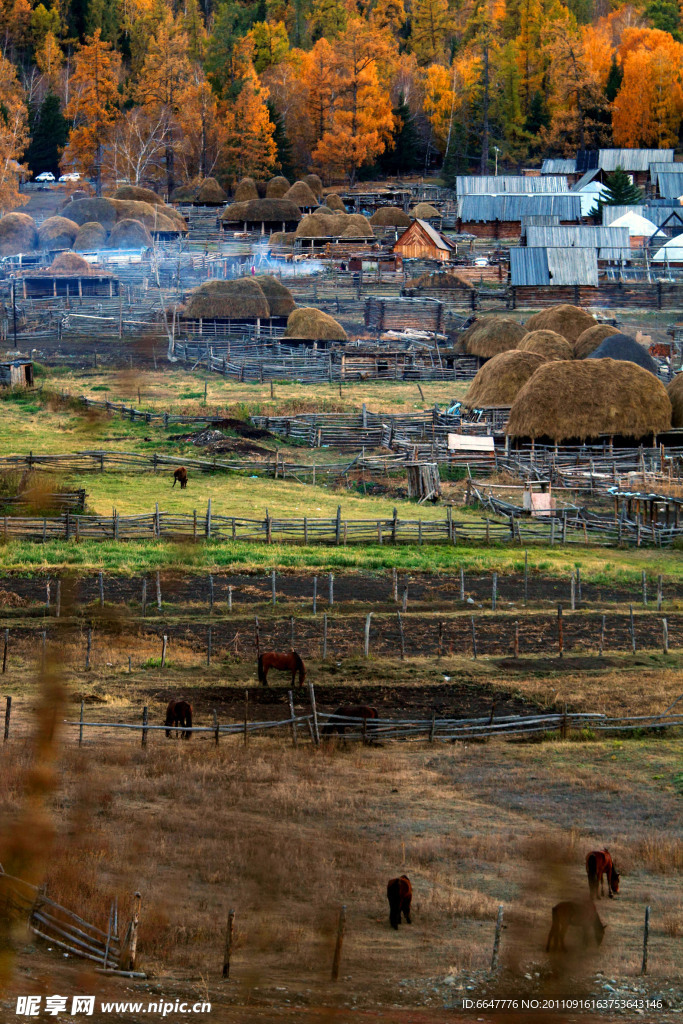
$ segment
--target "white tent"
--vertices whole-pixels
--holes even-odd
[[[683,234],[670,239],[662,246],[652,258],[652,262],[683,262]]]
[[[582,217],[587,217],[594,206],[596,206],[599,199],[602,198],[607,189],[606,185],[597,181],[591,181],[578,192],[581,204],[581,213]]]
[[[650,237],[658,231],[657,225],[650,220],[632,211],[629,211],[610,223],[610,227],[627,227],[629,232],[629,237]]]

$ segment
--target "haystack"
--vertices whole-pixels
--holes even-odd
[[[207,177],[202,182],[197,195],[197,203],[207,205],[221,205],[227,202],[227,194],[214,177]]]
[[[290,187],[290,183],[286,177],[280,175],[274,177],[269,180],[266,186],[266,198],[284,198]]]
[[[616,333],[604,339],[598,347],[585,358],[592,360],[608,358],[614,360],[629,361],[658,376],[659,370],[658,364],[652,357],[644,346],[638,343],[635,338],[621,333]]]
[[[410,213],[412,217],[424,220],[429,220],[442,217],[440,211],[430,204],[426,202],[419,202]]]
[[[152,237],[146,226],[137,219],[125,218],[116,223],[113,227],[106,244],[108,248],[117,249],[135,249],[153,246]]]
[[[0,219],[0,257],[16,255],[34,250],[38,241],[38,237],[34,220],[28,215],[20,213],[10,213]]]
[[[335,193],[328,193],[324,198],[325,205],[334,212],[347,213],[346,208],[341,198]]]
[[[244,277],[234,280],[209,280],[190,293],[182,314],[187,319],[227,320],[260,319],[268,319],[270,314],[269,305],[263,290],[255,277]]]
[[[274,232],[270,235],[269,242],[271,246],[289,247],[293,247],[296,237],[296,232],[279,232]]]
[[[271,275],[259,275],[254,278],[264,294],[268,305],[270,318],[288,318],[295,308],[295,304],[292,294],[289,289],[282,284],[280,280]]]
[[[318,215],[329,216],[333,214],[333,211],[328,207],[324,205],[319,205],[313,212],[314,215]]]
[[[94,221],[83,223],[79,229],[72,247],[77,252],[81,252],[101,249],[105,244],[108,233],[105,227]]]
[[[596,324],[582,332],[574,344],[574,359],[581,359],[585,358],[599,346],[603,340],[612,335],[619,333],[615,327],[605,324]]]
[[[672,412],[671,403],[662,383],[644,369],[632,363],[607,359],[587,360],[551,361],[541,365],[519,392],[512,407],[506,433],[512,436],[526,438],[546,438],[558,442],[577,439],[582,441],[604,435],[641,438],[670,429]]]
[[[114,207],[117,221],[133,219],[139,221],[153,234],[167,233],[174,234],[187,232],[187,225],[181,214],[173,208],[168,206],[132,200],[110,200]]]
[[[412,280],[409,284],[410,287],[422,290],[465,290],[469,292],[476,291],[471,281],[455,272],[443,271],[434,271],[434,272],[422,274],[419,278]]]
[[[222,213],[220,217],[220,221],[227,223],[235,223],[239,224],[245,222],[246,218],[245,216],[248,205],[248,201],[230,203]]]
[[[465,353],[487,359],[505,351],[516,348],[527,332],[525,328],[516,321],[500,316],[490,316],[478,320],[463,334],[461,339]]]
[[[277,224],[277,225],[298,223],[301,218],[301,213],[298,206],[285,199],[265,198],[230,204],[221,215],[221,221],[227,223]]]
[[[38,248],[43,249],[68,249],[72,247],[79,230],[79,225],[74,221],[61,216],[54,216],[46,219],[40,226],[38,230]]]
[[[343,234],[349,220],[349,216],[345,214],[333,214],[329,215],[317,214],[309,214],[302,219],[296,230],[297,237],[310,238],[321,238],[338,237]]]
[[[508,407],[512,405],[519,391],[541,365],[547,361],[544,356],[533,352],[524,352],[514,349],[494,356],[483,365],[471,383],[463,403],[467,408]]]
[[[307,183],[303,181],[296,181],[288,190],[283,198],[296,204],[300,209],[311,210],[315,208],[318,204],[318,199]]]
[[[61,215],[76,222],[77,224],[82,225],[88,222],[98,222],[110,231],[117,219],[116,208],[112,201],[102,198],[87,198],[83,199],[73,200],[65,205],[61,211]]]
[[[49,268],[49,272],[54,275],[60,275],[77,277],[88,276],[91,272],[91,266],[83,257],[73,252],[62,252],[57,255]]]
[[[288,339],[303,341],[347,341],[347,335],[344,329],[334,318],[318,309],[309,307],[301,307],[294,310],[289,316],[284,337]]]
[[[409,227],[411,223],[411,218],[404,211],[397,207],[381,207],[370,217],[370,223],[373,227],[380,226],[403,227]]]
[[[117,200],[128,201],[142,202],[154,205],[166,206],[163,198],[151,189],[135,185],[125,185],[118,188],[114,193],[113,198]]]
[[[372,226],[367,218],[363,215],[354,213],[347,215],[343,232],[343,237],[358,238],[374,238]]]
[[[249,200],[258,198],[258,192],[254,178],[246,177],[239,181],[234,190],[233,197],[233,202],[245,202]]]
[[[672,426],[675,428],[683,428],[683,373],[679,373],[669,384],[667,388],[667,393],[672,405]]]
[[[568,304],[561,304],[541,311],[531,316],[525,323],[527,332],[538,330],[551,330],[561,335],[573,344],[582,332],[596,324],[595,318],[579,307]]]
[[[528,333],[523,337],[518,346],[521,351],[540,354],[547,359],[557,359],[564,360],[573,358],[573,347],[563,336],[552,330],[536,330]]]
[[[171,194],[170,199],[171,202],[187,202],[192,203],[196,200],[200,186],[199,182],[196,180],[176,187]]]
[[[316,173],[309,173],[303,177],[302,181],[308,185],[311,190],[318,199],[322,198],[323,188],[323,184],[321,179]]]

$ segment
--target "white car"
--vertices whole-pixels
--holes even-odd
[[[53,173],[48,171],[44,171],[37,175],[35,179],[36,182],[55,182],[55,177]]]
[[[60,176],[58,180],[60,183],[71,182],[75,182],[79,181],[81,177],[79,172],[70,172],[64,174]]]

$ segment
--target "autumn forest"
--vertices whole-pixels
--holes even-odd
[[[671,147],[679,144],[683,111],[683,22],[678,0],[647,0],[636,5],[600,0],[362,0],[189,0],[172,5],[161,0],[2,0],[0,7],[0,206],[4,212],[21,204],[18,181],[44,171],[78,171],[100,188],[118,181],[172,188],[209,174],[228,186],[247,174],[257,179],[315,170],[327,181],[437,170],[448,184],[459,173],[532,163],[547,155],[574,155],[577,149],[605,147]]]

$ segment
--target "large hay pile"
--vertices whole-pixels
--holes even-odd
[[[288,288],[284,286],[280,280],[271,275],[259,275],[254,278],[260,287],[266,298],[268,305],[270,317],[284,318],[289,316],[295,308],[295,303],[292,294]]]
[[[347,335],[344,329],[334,318],[318,309],[307,307],[301,307],[294,310],[289,316],[285,333],[285,338],[303,341],[347,341]]]
[[[638,343],[634,337],[620,333],[616,333],[604,339],[598,347],[585,358],[592,360],[608,358],[610,359],[633,362],[656,376],[659,374],[659,368],[657,363],[650,355],[644,346]]]
[[[62,252],[57,255],[53,261],[49,269],[50,273],[57,276],[69,276],[78,277],[89,276],[92,271],[91,265],[81,256],[73,252]]]
[[[135,249],[153,246],[152,237],[145,225],[136,219],[125,218],[115,223],[107,241],[107,247],[114,249]]]
[[[328,193],[324,198],[325,205],[334,212],[347,213],[346,208],[341,198],[335,193]]]
[[[76,222],[61,216],[54,216],[46,219],[40,226],[38,230],[38,248],[43,249],[67,249],[71,248],[79,231],[79,226]]]
[[[74,221],[80,225],[90,222],[97,222],[110,231],[117,219],[117,211],[113,201],[102,198],[85,198],[71,201],[64,206],[61,212],[63,216]]]
[[[241,319],[268,319],[270,315],[269,305],[263,290],[256,277],[245,277],[234,280],[213,280],[205,282],[190,293],[182,315],[189,319],[216,319],[220,320]]]
[[[483,365],[471,383],[463,403],[467,408],[508,407],[512,405],[519,391],[546,359],[540,354],[513,349],[494,356]]]
[[[502,352],[517,348],[519,343],[528,331],[516,321],[500,316],[491,316],[479,319],[463,334],[461,340],[465,353],[482,358],[490,358]]]
[[[20,213],[9,213],[0,219],[0,256],[10,256],[33,251],[36,247],[38,237],[34,220],[28,215]]]
[[[146,201],[131,199],[87,199],[72,200],[62,209],[62,216],[74,221],[79,225],[91,222],[97,222],[110,231],[118,221],[135,220],[144,225],[149,232],[175,234],[187,232],[187,225],[181,214],[175,209],[160,202],[152,203]]]
[[[303,217],[296,230],[297,237],[312,238],[340,237],[348,223],[348,214],[333,214],[329,215],[313,213]]]
[[[276,199],[284,197],[290,188],[290,183],[286,177],[280,175],[274,177],[269,180],[266,186],[266,198],[271,198]]]
[[[556,442],[594,438],[602,434],[638,439],[670,429],[672,412],[670,400],[662,383],[644,369],[632,363],[607,359],[587,360],[553,361],[542,364],[518,393],[511,410],[507,431],[510,436],[526,438],[547,438]]]
[[[114,193],[113,198],[116,200],[142,202],[153,205],[166,206],[164,199],[151,189],[135,185],[125,185],[118,188]]]
[[[239,181],[234,190],[233,197],[233,202],[245,202],[249,200],[258,198],[258,192],[254,178],[246,177]]]
[[[199,191],[200,183],[196,180],[176,187],[171,194],[170,201],[174,203],[178,202],[187,203],[185,202],[193,203],[196,199]]]
[[[579,307],[568,304],[560,304],[541,311],[531,316],[525,323],[527,332],[538,330],[551,330],[561,335],[573,344],[581,333],[596,323],[595,318]]]
[[[358,238],[374,238],[374,233],[372,227],[368,219],[364,215],[355,213],[347,215],[343,232],[343,237]]]
[[[573,358],[573,347],[563,336],[552,330],[534,330],[526,334],[519,343],[518,348],[522,351],[536,353],[542,355],[547,359],[556,359],[565,360]]]
[[[307,184],[315,196],[319,199],[322,197],[323,191],[323,184],[321,179],[316,173],[309,173],[303,177],[302,181]]]
[[[381,207],[374,213],[370,219],[370,224],[374,227],[379,226],[402,227],[408,227],[411,223],[411,218],[404,211],[397,207]]]
[[[683,373],[679,373],[669,384],[667,388],[667,393],[672,405],[672,426],[675,428],[683,428]]]
[[[80,226],[72,247],[77,252],[81,252],[100,249],[105,245],[108,234],[107,229],[97,222],[93,221],[84,223]]]
[[[281,224],[289,222],[298,222],[301,218],[301,213],[299,207],[290,201],[283,199],[263,198],[240,203],[234,203],[227,207],[221,216],[221,220],[227,223],[258,222],[265,224]]]
[[[314,209],[318,204],[318,199],[307,183],[303,181],[296,181],[288,190],[283,198],[294,203],[301,209]]]
[[[456,271],[434,271],[434,272],[422,274],[419,278],[413,280],[408,284],[412,288],[416,288],[422,290],[464,290],[471,292],[476,290],[471,281],[455,272]]]
[[[202,182],[198,192],[196,201],[200,204],[209,205],[221,205],[227,202],[227,194],[214,177],[207,177]]]
[[[432,205],[426,202],[420,202],[410,212],[412,217],[416,218],[416,219],[429,220],[441,217],[441,212]]]
[[[250,202],[246,201],[230,203],[223,212],[220,217],[220,221],[227,223],[243,223],[247,219],[245,215]]]
[[[581,359],[585,358],[599,346],[603,340],[612,335],[619,333],[615,327],[605,324],[596,324],[582,332],[574,343],[574,359]]]

